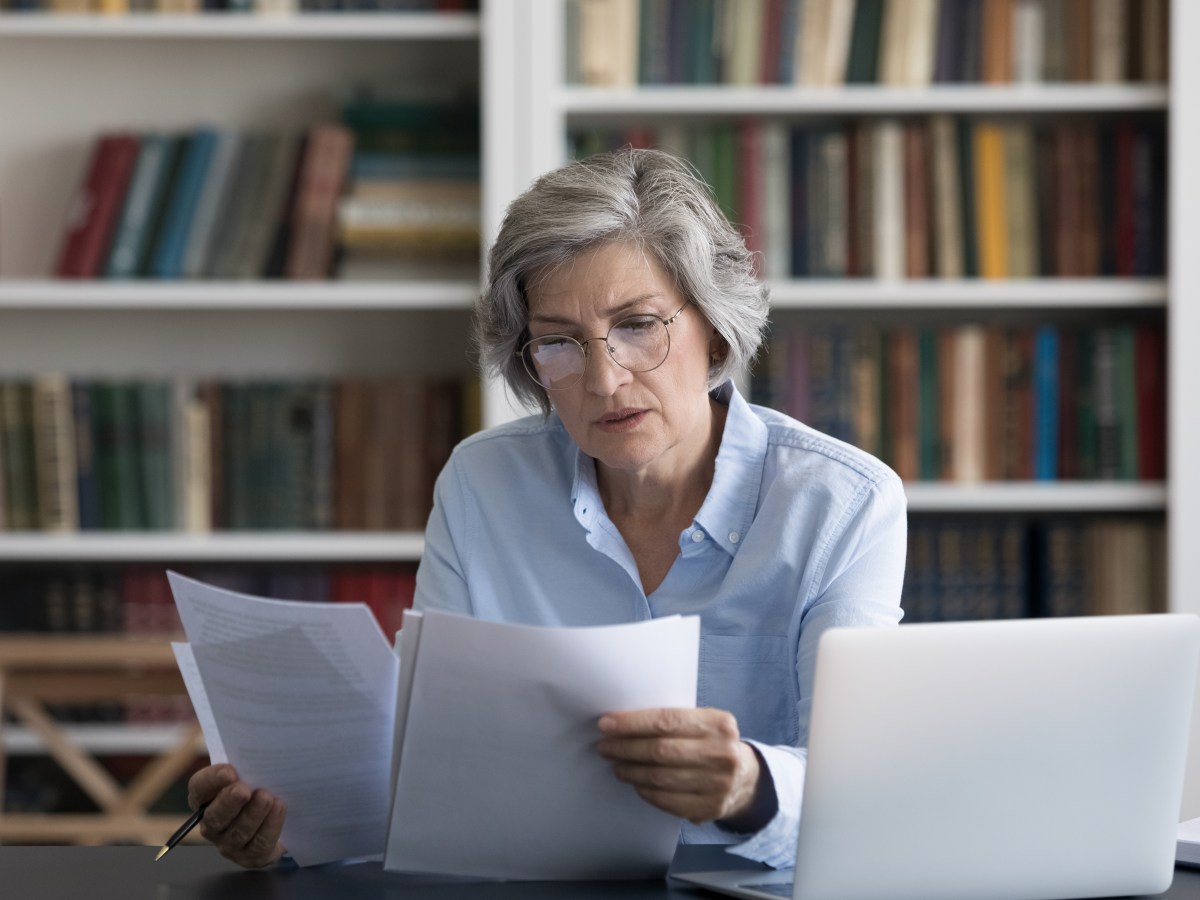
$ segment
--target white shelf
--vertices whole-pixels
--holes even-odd
[[[951,113],[1052,113],[1101,111],[1105,112],[1166,110],[1169,90],[1164,85],[1035,84],[1023,85],[939,85],[923,88],[854,85],[830,88],[810,88],[779,85],[744,87],[722,86],[644,86],[633,88],[562,87],[551,94],[559,109],[569,116],[646,114],[697,117],[720,115],[805,115]]]
[[[918,280],[882,281],[870,279],[791,280],[771,283],[771,301],[774,308],[886,308],[909,309],[1026,307],[1045,308],[1162,308],[1167,305],[1168,289],[1165,279],[1049,279],[969,280],[924,279]]]
[[[48,310],[52,309],[139,310],[428,310],[448,309],[470,310],[479,294],[479,284],[475,281],[354,282],[325,281],[305,282],[279,281],[109,281],[17,280],[0,282],[0,310]]]
[[[65,726],[62,730],[75,743],[90,754],[158,754],[177,746],[187,733],[189,724],[166,724],[82,723]],[[4,751],[8,755],[33,755],[45,752],[43,744],[37,734],[24,727],[6,725],[3,730]],[[202,741],[198,741],[198,746],[203,747]]]
[[[1082,481],[1078,482],[1000,482],[969,484],[943,482],[907,483],[905,487],[909,512],[1011,512],[1015,513],[1074,512],[1163,512],[1168,506],[1168,491],[1163,483]]]
[[[310,13],[288,14],[231,13],[96,15],[10,12],[0,15],[0,37],[77,38],[287,39],[421,40],[444,39],[477,39],[480,34],[478,15],[468,13]]]
[[[144,532],[53,534],[22,532],[0,533],[0,562],[101,562],[105,561],[188,562],[232,561],[237,562],[410,562],[419,560],[424,546],[423,534],[418,532],[273,533],[239,532],[204,535],[148,533]]]

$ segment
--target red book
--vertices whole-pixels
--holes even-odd
[[[918,421],[919,374],[917,337],[914,329],[901,327],[890,331],[887,336],[887,390],[889,399],[892,404],[890,445],[892,449],[891,466],[904,481],[914,481],[919,478]]]
[[[764,211],[761,207],[763,170],[762,159],[762,136],[761,125],[756,121],[749,120],[739,123],[737,132],[739,165],[736,203],[741,224],[741,230],[748,248],[754,256],[756,270],[761,275],[762,265]]]
[[[93,148],[85,176],[75,196],[68,217],[67,226],[55,271],[57,278],[94,278],[101,275],[138,154],[139,142],[135,136],[127,134],[112,134],[99,137]]]
[[[926,278],[930,272],[928,247],[929,237],[929,188],[925,126],[919,123],[909,123],[904,126],[904,192],[906,273],[908,278]]]
[[[353,132],[343,126],[335,124],[321,124],[313,127],[308,136],[298,174],[294,204],[292,208],[291,239],[284,265],[284,275],[291,279],[308,280],[329,278],[332,263],[335,239],[337,206],[348,177],[354,142]]]
[[[1166,358],[1165,334],[1161,327],[1145,325],[1137,328],[1135,335],[1135,400],[1139,466],[1138,477],[1143,480],[1163,480],[1166,474],[1166,380],[1165,376]]]

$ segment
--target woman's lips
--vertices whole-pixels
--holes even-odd
[[[634,408],[627,408],[605,414],[596,424],[601,430],[612,433],[618,433],[634,429],[647,416],[647,410]]]

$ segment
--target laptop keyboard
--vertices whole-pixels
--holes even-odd
[[[786,898],[792,898],[794,893],[794,882],[770,883],[761,883],[750,882],[737,885],[741,888],[750,889],[764,894]]]

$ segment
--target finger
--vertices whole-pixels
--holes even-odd
[[[599,719],[598,726],[605,736],[633,737],[640,736],[688,736],[699,737],[712,734],[735,740],[739,737],[736,719],[726,711],[709,708],[658,708],[610,713]]]
[[[629,763],[681,768],[690,768],[725,774],[734,771],[738,765],[738,742],[725,739],[661,738],[631,738],[616,740],[606,738],[597,744],[597,750],[603,758],[616,763]]]
[[[697,769],[657,766],[619,764],[613,767],[614,773],[619,780],[637,788],[643,788],[676,793],[710,794],[719,799],[728,791],[731,783],[731,778],[716,778],[712,773]]]
[[[621,737],[702,734],[708,732],[708,727],[695,709],[657,708],[608,713],[599,720],[598,725],[604,735]]]
[[[233,766],[226,764],[220,764],[204,767],[191,776],[188,782],[188,803],[190,808],[194,810],[204,803],[211,800],[224,789],[238,780],[237,773]]]
[[[267,812],[255,833],[240,851],[226,855],[235,862],[247,867],[259,867],[273,864],[285,851],[279,840],[286,814],[286,804],[282,799],[271,797]]]
[[[246,783],[238,781],[221,790],[210,802],[204,814],[201,824],[201,834],[208,840],[216,842],[234,821],[251,798],[253,791]]]
[[[274,798],[269,792],[261,789],[255,791],[239,813],[222,832],[218,837],[218,842],[223,848],[232,852],[242,852],[253,840],[271,810]]]

